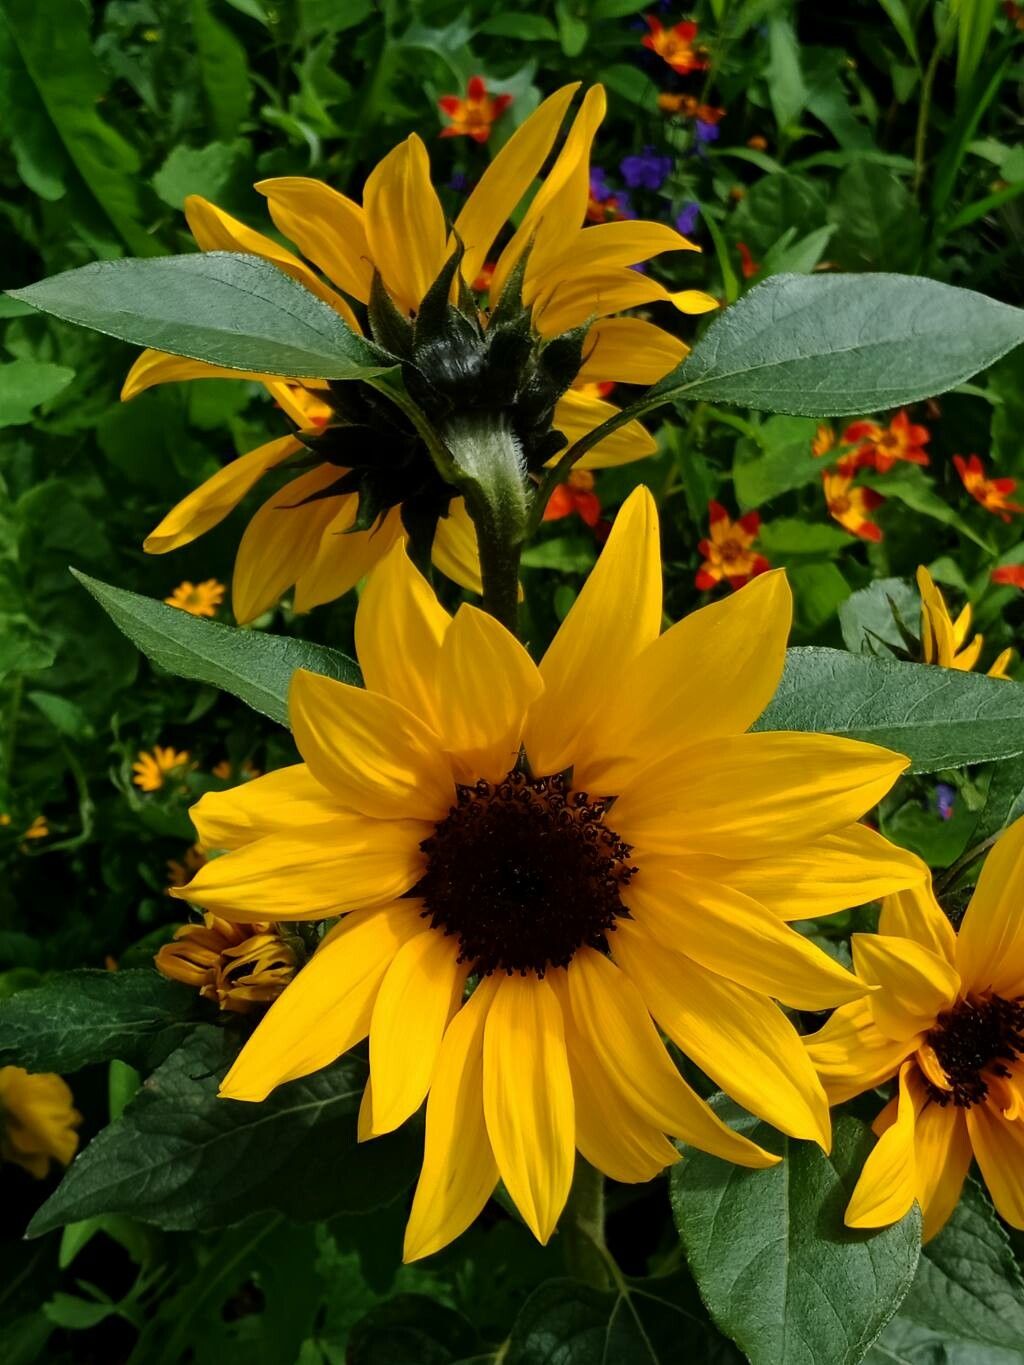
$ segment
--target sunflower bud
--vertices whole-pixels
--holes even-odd
[[[277,925],[270,922],[235,924],[207,912],[203,924],[187,924],[178,929],[172,942],[164,945],[155,956],[155,966],[162,975],[197,989],[202,997],[216,1002],[222,1010],[238,1013],[247,1013],[274,1000],[294,976],[298,963],[295,941],[281,935]]]

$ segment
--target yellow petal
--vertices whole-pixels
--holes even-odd
[[[978,991],[990,990],[1007,998],[1024,994],[1024,820],[1023,816],[1005,831],[988,854],[970,904],[960,927],[957,943],[957,964],[966,986]]]
[[[304,177],[276,177],[259,182],[253,187],[266,197],[271,217],[281,233],[295,243],[307,259],[311,261],[340,288],[363,303],[368,303],[373,270],[366,233],[364,210],[361,206],[320,181]]]
[[[670,303],[679,311],[688,314],[700,314],[719,307],[717,300],[700,291],[690,290],[673,293],[655,279],[628,268],[608,267],[588,271],[559,281],[556,287],[540,294],[533,307],[534,325],[543,336],[550,337],[584,324],[590,320],[656,302]]]
[[[463,604],[456,614],[441,645],[437,679],[441,737],[459,779],[467,784],[479,779],[497,783],[514,768],[519,752],[523,724],[529,706],[544,691],[540,673],[524,648],[504,626],[477,608]]]
[[[778,1158],[726,1126],[686,1083],[670,1059],[658,1035],[641,994],[629,977],[600,952],[582,947],[565,973],[572,1018],[584,1046],[592,1051],[621,1099],[648,1123],[700,1149],[745,1166],[759,1168],[777,1164]]]
[[[645,385],[655,383],[682,361],[689,352],[688,346],[665,330],[641,319],[631,318],[607,318],[596,321],[586,337],[584,362],[577,376],[576,383],[609,381]]]
[[[972,1151],[964,1111],[953,1104],[942,1106],[927,1100],[919,1075],[914,1075],[913,1086],[917,1114],[914,1135],[917,1182],[917,1198],[924,1218],[923,1241],[928,1242],[942,1229],[956,1206],[972,1159]]]
[[[557,287],[562,281],[572,281],[578,273],[618,266],[632,267],[666,251],[687,250],[700,251],[699,247],[665,224],[642,220],[624,220],[585,227],[567,238],[557,254],[551,256],[542,273],[531,271],[531,294]]]
[[[851,944],[856,970],[865,981],[880,988],[870,996],[875,1021],[882,1032],[895,1039],[909,1039],[932,1026],[937,1015],[954,1002],[959,992],[960,977],[946,958],[932,952],[911,939],[875,934],[860,933],[852,936]]]
[[[791,1136],[812,1140],[828,1150],[831,1141],[827,1097],[793,1026],[773,1001],[701,968],[681,954],[667,951],[637,924],[620,920],[610,940],[613,957],[634,981],[652,1014],[669,1037],[728,1094],[750,1111]]]
[[[722,737],[670,755],[645,769],[641,779],[624,791],[615,807],[615,827],[628,842],[653,851],[689,850],[731,858],[766,857],[779,850],[789,850],[854,822],[883,797],[910,762],[906,758],[873,745],[827,735],[768,732]]]
[[[833,1007],[863,996],[868,988],[835,960],[750,897],[710,882],[694,881],[677,872],[662,869],[648,876],[644,869],[623,895],[633,917],[661,942],[721,976],[798,1009],[819,1010]]]
[[[919,862],[923,876],[917,885],[886,895],[882,905],[878,928],[879,934],[911,939],[952,964],[956,959],[956,935],[948,919],[937,902],[932,887],[930,873],[924,864]]]
[[[389,697],[438,730],[437,709],[437,673],[442,642],[452,619],[441,605],[426,580],[411,562],[403,544],[395,544],[381,560],[361,596],[355,620],[355,646],[367,689]]]
[[[351,308],[345,300],[321,280],[304,262],[272,239],[252,229],[200,196],[192,195],[185,198],[184,211],[189,227],[197,243],[203,251],[223,251],[255,254],[272,263],[338,312],[353,330],[360,331],[358,322]]]
[[[229,463],[187,496],[171,510],[145,540],[144,547],[147,553],[162,554],[189,543],[224,519],[238,504],[268,470],[282,463],[302,448],[299,442],[290,435],[270,442],[253,450]]]
[[[259,777],[226,791],[206,793],[188,812],[205,849],[235,849],[270,834],[300,835],[309,828],[338,818],[344,813],[331,795],[312,775],[304,764],[295,764]]]
[[[924,566],[919,566],[916,577],[921,600],[921,637],[925,662],[948,667],[952,663],[956,650],[954,627],[944,601],[929,572]]]
[[[566,1201],[573,1177],[575,1118],[561,1007],[549,981],[532,976],[501,979],[486,1021],[484,1043],[484,1110],[488,1134],[502,1179],[523,1220],[542,1244],[549,1240]]]
[[[387,970],[376,999],[370,1027],[370,1065],[373,1081],[372,1126],[375,1136],[394,1130],[418,1108],[427,1094],[444,1032],[460,1003],[469,967],[457,962],[458,941],[428,927],[401,947]]]
[[[126,376],[120,395],[122,401],[128,401],[147,389],[163,383],[207,379],[228,379],[266,382],[276,377],[254,372],[248,372],[212,365],[205,362],[168,354],[152,349],[146,349],[139,355]]]
[[[604,791],[619,791],[641,761],[719,736],[744,733],[773,697],[781,677],[792,614],[792,598],[784,572],[778,571],[761,575],[739,591],[682,619],[633,660],[595,717],[595,726],[604,735],[608,755],[594,755],[580,784]]]
[[[239,624],[247,623],[275,605],[284,591],[294,583],[314,559],[323,533],[339,511],[340,498],[331,496],[318,496],[338,480],[339,470],[324,464],[291,481],[264,503],[250,521],[239,544],[232,582],[232,605]]]
[[[488,1010],[498,987],[498,977],[484,978],[448,1027],[439,1052],[428,1099],[423,1163],[405,1235],[404,1260],[413,1262],[446,1246],[472,1223],[486,1203],[498,1181],[498,1171],[487,1134],[483,1105],[483,1039]]]
[[[222,1098],[251,1101],[262,1101],[278,1084],[310,1074],[331,1063],[368,1034],[374,1000],[383,974],[403,943],[422,929],[417,902],[403,901],[385,908],[355,912],[333,929],[310,960],[269,1009],[219,1087]]]
[[[455,797],[451,766],[433,732],[411,712],[385,696],[298,669],[293,676],[289,696],[289,711],[295,742],[312,773],[344,805],[382,819],[405,817],[426,820],[441,819]]]
[[[304,838],[293,834],[267,835],[206,863],[187,886],[171,888],[172,895],[224,915],[230,921],[295,920],[322,918],[390,901],[408,892],[424,874],[424,856],[418,845],[430,834],[432,826],[415,820],[373,821],[354,815],[341,815],[308,831]]]
[[[542,168],[554,142],[568,106],[579,86],[579,81],[562,87],[546,99],[512,136],[495,157],[469,195],[454,223],[454,232],[466,247],[461,270],[465,279],[471,285],[480,272],[500,231]]]
[[[594,568],[539,666],[546,690],[531,709],[523,739],[535,774],[548,775],[582,759],[586,747],[579,742],[618,671],[659,635],[662,605],[661,566],[657,510],[649,492],[641,487],[634,490],[620,510],[608,540]]]
[[[833,1105],[877,1086],[896,1074],[900,1066],[913,1051],[918,1040],[900,1041],[889,1038],[877,1028],[868,998],[854,1001],[835,1010],[819,1031],[803,1038],[803,1043]]]
[[[335,600],[345,594],[371,572],[397,541],[405,539],[399,510],[393,507],[382,520],[367,531],[351,531],[358,507],[358,495],[353,494],[337,501],[338,512],[323,531],[314,559],[297,579],[294,603],[296,611],[307,611],[320,604]]]
[[[966,1113],[966,1121],[972,1147],[986,1185],[999,1214],[1013,1227],[1024,1230],[1024,1124],[1021,1120],[1007,1121],[985,1102],[969,1108]]]
[[[413,133],[384,157],[367,177],[364,190],[367,236],[373,261],[387,289],[400,309],[407,313],[415,311],[445,263],[447,234],[443,211],[431,182],[428,154],[420,138]]]
[[[640,423],[634,419],[600,441],[579,462],[579,468],[608,468],[635,461],[653,453],[657,447],[655,441]],[[570,389],[556,402],[554,427],[562,433],[570,446],[620,410],[598,398]]]
[[[694,863],[700,874],[754,897],[784,919],[793,920],[820,917],[866,903],[919,884],[930,875],[921,860],[863,824],[854,824],[793,849],[764,859],[739,860],[707,858]]]
[[[482,582],[478,547],[475,527],[466,510],[464,499],[453,499],[448,514],[438,522],[432,549],[432,561],[448,578],[478,595],[482,593]]]
[[[867,1159],[845,1213],[846,1226],[860,1228],[883,1227],[898,1221],[909,1211],[917,1195],[917,1179],[915,1155],[915,1105],[907,1083],[912,1064],[908,1062],[900,1070],[897,1120],[882,1134]]]

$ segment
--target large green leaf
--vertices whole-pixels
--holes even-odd
[[[9,295],[43,312],[132,343],[234,369],[304,378],[339,379],[370,378],[385,374],[395,363],[381,350],[351,330],[335,310],[275,266],[253,254],[214,251],[147,260],[133,259],[97,262],[9,291]]]
[[[364,1059],[351,1055],[304,1079],[281,1086],[260,1105],[217,1098],[219,1083],[237,1051],[237,1039],[221,1029],[202,1024],[150,1077],[121,1115],[86,1147],[31,1223],[32,1236],[96,1214],[125,1214],[171,1231],[229,1226],[259,1212],[279,1212],[299,1221],[327,1219],[341,1213],[366,1212],[392,1202],[414,1179],[420,1139],[413,1126],[356,1147],[356,1120],[368,1069]]]
[[[455,1310],[423,1294],[397,1294],[375,1307],[354,1326],[347,1344],[346,1365],[441,1365],[487,1359],[478,1334],[470,1322]]]
[[[16,1064],[32,1072],[72,1073],[87,1065],[117,1059],[142,1068],[153,1064],[180,1042],[196,1017],[197,993],[178,983],[169,981],[150,970],[105,971],[84,969],[55,975],[36,987],[24,990],[0,1003],[0,1065]]]
[[[1016,683],[965,672],[818,647],[791,648],[778,692],[754,727],[759,730],[791,730],[833,734],[871,742],[909,756],[913,772],[929,772],[1011,757],[1024,752],[1024,687]]]
[[[287,725],[287,698],[292,675],[299,668],[355,685],[362,681],[357,665],[342,652],[306,641],[226,625],[196,617],[161,602],[104,583],[85,574],[71,570],[118,627],[153,663],[173,674],[220,688],[240,698],[256,711]]]
[[[693,1150],[671,1173],[673,1213],[693,1276],[716,1324],[738,1344],[754,1365],[856,1365],[900,1305],[911,1284],[920,1253],[920,1213],[915,1207],[899,1224],[873,1234],[846,1229],[842,1217],[864,1158],[875,1142],[865,1124],[844,1115],[835,1124],[833,1150],[827,1157],[815,1145],[782,1138],[762,1123],[749,1127],[754,1140],[781,1151],[785,1162],[768,1170],[750,1171]]]

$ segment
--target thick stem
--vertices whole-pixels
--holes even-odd
[[[519,598],[519,572],[522,544],[519,539],[511,539],[506,533],[508,528],[495,523],[485,502],[467,498],[467,504],[476,527],[483,585],[483,608],[514,634],[518,634]]]
[[[560,1225],[564,1240],[564,1251],[567,1268],[574,1278],[603,1290],[613,1286],[613,1277],[610,1270],[611,1258],[606,1246],[604,1232],[604,1176],[578,1154],[572,1188]]]

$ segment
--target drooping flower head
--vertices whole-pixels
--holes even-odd
[[[171,746],[156,745],[152,751],[141,751],[132,765],[132,782],[144,792],[154,792],[160,790],[171,776],[182,777],[190,764],[190,754],[186,751],[177,751]]]
[[[712,589],[724,580],[735,590],[741,587],[771,567],[767,558],[753,549],[760,527],[760,517],[757,511],[747,512],[734,523],[724,507],[716,501],[710,501],[708,507],[710,538],[699,541],[698,550],[703,559],[695,580],[697,588],[703,591]]]
[[[215,616],[217,609],[224,599],[225,587],[218,580],[212,578],[196,584],[186,580],[178,585],[164,601],[168,604],[195,616],[211,618]]]
[[[281,1083],[317,1071],[368,1034],[371,1078],[360,1117],[364,1137],[393,1131],[427,1099],[424,1163],[405,1244],[408,1259],[442,1248],[475,1218],[501,1179],[531,1230],[547,1241],[567,1198],[576,1150],[617,1180],[643,1181],[677,1158],[666,1132],[746,1166],[769,1165],[774,1158],[721,1123],[675,1071],[652,1020],[738,1101],[788,1133],[829,1145],[829,1120],[823,1092],[793,1026],[774,1000],[810,1010],[859,996],[863,985],[785,922],[833,911],[917,882],[920,864],[856,821],[891,787],[907,760],[870,745],[820,734],[745,733],[777,688],[792,608],[784,574],[764,575],[732,598],[690,616],[662,635],[661,567],[656,507],[642,487],[624,504],[597,565],[538,667],[504,626],[469,605],[450,618],[399,546],[391,551],[361,595],[354,631],[366,690],[300,671],[293,678],[289,712],[302,763],[203,799],[192,813],[205,846],[228,849],[175,894],[235,921],[342,918],[254,1031],[222,1085],[222,1095],[257,1102]]]
[[[884,475],[899,461],[926,466],[931,462],[924,446],[931,438],[927,426],[911,423],[905,410],[900,409],[886,427],[874,421],[859,421],[848,425],[842,434],[842,442],[855,448],[844,460],[844,469],[848,472],[858,468],[869,467]]]
[[[1024,1229],[1024,820],[1020,819],[1003,834],[990,853],[957,935],[926,884],[884,900],[878,934],[853,935],[853,956],[858,973],[877,988],[873,994],[838,1009],[821,1030],[805,1043],[834,1104],[895,1079],[898,1090],[873,1125],[880,1138],[867,1160],[847,1210],[846,1222],[853,1227],[878,1227],[900,1220],[916,1199],[922,1209],[926,1241],[942,1228],[956,1205],[973,1153],[998,1211],[1012,1225]]]
[[[172,941],[162,946],[154,958],[154,966],[164,976],[195,988],[203,998],[213,1001],[225,1012],[247,1013],[276,999],[294,975],[297,963],[295,944],[271,921],[235,924],[208,912],[203,922],[183,925],[176,932]]]
[[[885,498],[875,490],[855,484],[852,475],[838,472],[823,472],[822,479],[824,493],[829,514],[845,529],[862,539],[877,542],[883,539],[882,529],[871,519],[871,514],[885,502]]]
[[[45,1178],[53,1161],[65,1166],[70,1162],[78,1146],[77,1129],[83,1118],[74,1108],[70,1088],[58,1074],[31,1074],[19,1066],[0,1067],[0,1161],[17,1164],[38,1180]]]
[[[708,63],[704,52],[695,45],[699,26],[693,21],[682,22],[670,28],[665,28],[654,15],[646,15],[649,32],[642,37],[642,45],[659,56],[679,75],[686,75],[694,71],[706,69]]]
[[[918,566],[917,581],[921,599],[921,642],[924,662],[960,671],[973,671],[982,652],[984,637],[979,634],[968,642],[973,615],[971,604],[966,602],[955,621],[951,617],[942,595],[926,566]],[[988,671],[988,676],[1005,679],[1009,677],[1008,668],[1013,656],[1013,650],[1008,648],[1000,653]]]
[[[984,467],[977,454],[971,454],[966,460],[960,455],[953,455],[953,462],[967,491],[984,507],[1006,523],[1010,523],[1013,515],[1024,514],[1024,506],[1010,501],[1010,497],[1017,489],[1017,480],[1007,477],[987,478],[984,473]]]
[[[563,447],[604,421],[615,409],[577,394],[575,381],[611,380],[648,385],[664,375],[687,352],[684,344],[647,321],[611,315],[659,300],[685,312],[708,311],[717,303],[697,290],[675,292],[631,267],[661,252],[696,248],[672,228],[658,223],[609,221],[587,228],[590,147],[606,106],[602,88],[589,89],[557,155],[514,231],[505,225],[546,164],[577,86],[558,90],[516,131],[483,173],[450,228],[431,182],[427,150],[415,134],[397,146],[368,174],[361,204],[316,180],[289,176],[259,182],[276,228],[305,254],[305,260],[195,195],[185,202],[186,219],[201,249],[252,252],[273,263],[400,359],[408,390],[442,435],[467,410],[507,426],[531,472],[539,469]],[[234,460],[172,510],[145,542],[146,550],[160,554],[185,544],[223,519],[269,471],[294,460],[297,475],[257,511],[241,540],[232,588],[233,611],[241,622],[256,618],[293,585],[300,612],[343,594],[408,533],[431,542],[433,560],[443,572],[471,589],[481,585],[475,532],[456,489],[443,479],[413,426],[390,402],[364,384],[285,380],[250,373],[262,382],[298,429]],[[169,380],[240,376],[238,372],[147,350],[128,374],[124,397]],[[635,421],[598,444],[585,459],[589,468],[621,463],[650,454],[655,443]],[[487,261],[494,260],[485,307],[472,288]]]
[[[494,123],[512,102],[512,96],[508,94],[489,96],[483,76],[475,75],[469,79],[465,96],[445,95],[438,99],[439,108],[452,121],[442,129],[440,137],[467,136],[480,143],[488,141]]]

